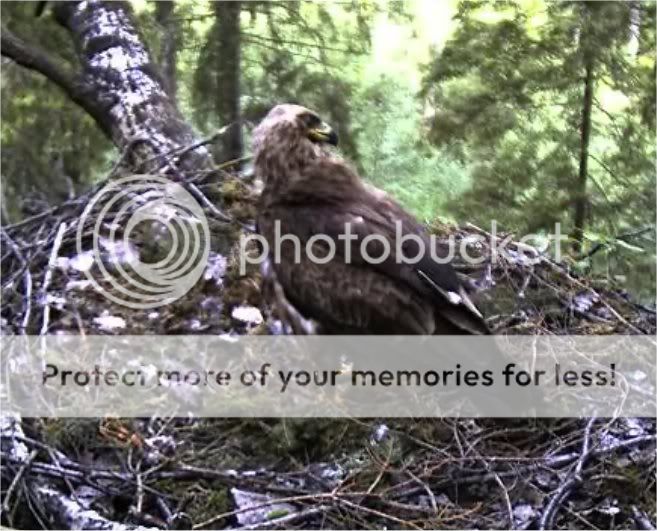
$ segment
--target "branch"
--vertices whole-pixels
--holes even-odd
[[[627,242],[627,241],[647,233],[655,230],[655,226],[649,226],[637,229],[614,236],[605,241],[596,243],[590,250],[574,258],[575,261],[580,261],[589,258],[601,250],[610,246],[611,243],[615,240],[621,240]]]
[[[70,95],[75,91],[73,74],[67,72],[64,65],[58,64],[44,51],[28,44],[15,35],[3,26],[1,33],[1,54],[11,59],[18,64],[26,68],[37,71],[52,81]]]
[[[599,158],[589,153],[589,157],[593,160],[609,174],[613,179],[622,184],[629,187],[630,183],[627,180],[620,177],[612,171],[610,167]]]
[[[43,50],[27,43],[3,26],[1,31],[0,50],[2,55],[12,60],[17,64],[41,74],[61,88],[71,100],[77,104],[94,118],[105,135],[110,137],[110,130],[98,107],[82,88],[83,84],[80,79],[70,71],[68,67],[52,58]]]
[[[123,531],[159,529],[155,527],[146,527],[124,523],[120,523],[109,520],[94,510],[88,509],[73,498],[68,496],[51,486],[35,484],[31,491],[50,516],[70,529],[104,529],[116,531]]]
[[[140,166],[142,161],[158,154],[193,143],[198,139],[192,127],[183,118],[175,104],[167,93],[157,69],[151,60],[151,55],[138,30],[131,6],[126,2],[77,2],[57,2],[54,11],[57,21],[67,29],[75,47],[81,69],[81,85],[98,108],[117,148],[123,152],[132,139],[139,137],[148,138],[148,142],[138,144],[130,153],[129,167],[133,170]],[[210,168],[213,162],[209,152],[205,147],[199,147],[176,161],[175,165],[168,165],[163,172],[174,176],[178,179],[186,173]],[[106,53],[110,48],[112,52],[110,61]]]
[[[263,41],[272,42],[278,45],[289,45],[333,51],[349,55],[354,55],[358,52],[348,48],[324,46],[315,43],[293,40],[279,40],[247,32],[243,32],[242,34],[257,41]]]
[[[149,52],[140,35],[129,2],[90,2],[72,1],[55,3],[53,10],[56,19],[68,32],[76,49],[79,69],[50,57],[46,52],[27,43],[6,29],[2,29],[2,54],[19,64],[40,73],[56,84],[76,103],[92,116],[104,133],[122,153],[136,137],[148,138],[148,143],[141,143],[131,150],[128,166],[133,170],[139,167],[142,161],[156,155],[186,146],[198,140],[195,131],[183,118],[174,102],[167,94],[158,71],[151,61]],[[180,178],[199,169],[211,169],[212,159],[208,150],[201,146],[187,153],[165,168],[163,172]],[[112,49],[111,60],[106,56],[108,49]]]
[[[553,527],[552,523],[560,505],[569,495],[574,486],[582,481],[582,472],[585,464],[591,454],[590,443],[591,429],[596,418],[592,416],[587,423],[584,434],[581,453],[577,461],[574,469],[557,490],[553,497],[549,501],[539,522],[539,529],[542,530]]]
[[[646,513],[638,509],[637,505],[632,505],[633,518],[637,526],[637,529],[648,530],[654,530],[655,528],[650,519]]]

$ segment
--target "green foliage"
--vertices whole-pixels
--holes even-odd
[[[57,205],[69,196],[85,189],[114,154],[111,145],[99,130],[94,121],[62,92],[43,76],[10,63],[3,64],[1,85],[2,91],[0,110],[2,116],[1,135],[1,159],[3,179],[3,214],[14,220],[30,212],[37,205],[27,206],[25,201],[36,202],[42,208]],[[29,36],[29,43],[48,42],[51,48],[59,51],[52,57],[65,64],[74,58],[74,50],[63,31],[53,24],[34,18],[34,2],[12,2],[1,4],[3,22],[10,30],[21,36]]]
[[[586,230],[583,254],[602,241],[605,249],[581,264],[614,274],[630,266],[651,281],[654,277],[654,232],[628,238],[619,237],[655,222],[655,2],[444,1],[370,2],[243,1],[239,23],[240,61],[240,109],[248,132],[275,103],[296,102],[317,110],[340,134],[342,151],[372,183],[386,190],[426,221],[440,216],[485,225],[493,218],[504,228],[524,232],[544,232],[560,221],[564,233],[572,232],[574,204],[581,199],[577,184],[581,155],[581,130],[585,63],[593,61],[594,91],[586,189]],[[69,179],[76,191],[104,172],[116,154],[94,123],[44,77],[4,62],[2,85],[2,158],[4,182],[4,210],[18,217],[17,203],[34,189],[54,204],[70,194]],[[176,1],[173,13],[181,33],[177,44],[177,101],[183,114],[205,135],[225,125],[220,103],[227,74],[219,68],[223,60],[217,42],[221,12],[211,2]],[[1,4],[4,25],[33,44],[45,44],[52,57],[76,69],[75,53],[66,34],[47,13],[35,20],[33,5],[24,1]],[[166,42],[153,2],[135,2],[138,24],[155,57]]]
[[[524,232],[550,231],[558,221],[564,233],[572,233],[574,206],[581,194],[578,182],[582,153],[585,65],[590,63],[593,74],[592,126],[587,161],[585,250],[604,239],[605,251],[587,264],[613,274],[633,262],[643,268],[644,285],[654,293],[654,234],[635,243],[617,239],[616,235],[655,224],[655,2],[565,2],[561,3],[464,1],[459,4],[454,35],[426,67],[422,92],[435,113],[430,121],[430,141],[466,162],[472,173],[472,185],[450,208],[457,218],[486,224],[495,218],[502,226]],[[638,243],[647,253],[636,254]],[[593,232],[602,236],[591,239]]]
[[[356,137],[360,156],[359,162],[361,171],[375,185],[383,188],[422,218],[428,221],[435,217],[437,213],[445,212],[452,201],[456,201],[469,183],[469,176],[463,165],[447,155],[442,154],[426,142],[421,117],[421,109],[413,91],[403,80],[380,74],[363,86],[357,95],[356,102],[359,112],[354,121],[353,133]]]
[[[283,102],[299,103],[315,109],[335,124],[345,141],[342,147],[353,157],[357,154],[356,146],[348,133],[351,120],[351,98],[356,80],[350,73],[352,63],[367,54],[369,43],[369,30],[375,5],[357,3],[344,5],[302,2],[243,2],[240,28],[241,56],[242,111],[247,122],[256,123],[273,105]],[[220,51],[216,45],[218,24],[209,24],[206,16],[200,16],[197,41],[198,53],[194,60],[191,88],[191,107],[198,126],[208,132],[223,120],[217,114],[213,100],[222,83],[214,69],[207,66],[220,63]]]
[[[431,141],[467,161],[472,169],[473,185],[453,209],[459,217],[483,221],[494,217],[509,227],[525,230],[549,229],[557,220],[568,224],[576,187],[581,144],[580,139],[583,85],[583,62],[588,54],[594,56],[596,84],[589,166],[589,221],[597,228],[608,232],[654,219],[654,119],[647,119],[654,97],[654,2],[636,5],[637,15],[629,3],[613,2],[587,4],[569,3],[462,2],[458,9],[456,32],[426,69],[422,92],[436,112],[431,120]],[[632,54],[632,16],[640,17],[638,53]]]

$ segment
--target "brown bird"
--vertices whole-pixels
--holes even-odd
[[[489,330],[481,314],[469,297],[451,265],[432,258],[430,238],[422,225],[387,194],[363,182],[357,173],[336,153],[337,135],[316,113],[297,105],[286,104],[274,107],[254,131],[255,175],[265,183],[258,208],[257,227],[269,245],[269,257],[262,267],[264,286],[278,315],[294,333],[355,334],[488,334]],[[447,247],[438,246],[435,253],[440,259],[446,257]],[[407,257],[415,257],[415,263],[403,263],[399,258],[400,251]],[[357,239],[347,241],[344,237],[348,226]],[[332,248],[326,239],[335,241],[335,256],[328,260]],[[298,238],[301,252],[297,253],[294,242],[285,235]],[[385,256],[386,240],[391,251]],[[312,254],[306,252],[308,241]]]

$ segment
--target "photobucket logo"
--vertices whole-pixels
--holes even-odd
[[[495,220],[491,222],[490,232],[480,231],[458,239],[454,234],[445,239],[430,234],[428,238],[408,231],[400,220],[395,222],[395,236],[378,233],[371,233],[361,238],[354,228],[358,222],[345,222],[343,231],[336,235],[316,234],[303,243],[296,234],[282,234],[280,220],[274,222],[274,236],[272,244],[260,234],[242,235],[240,243],[240,273],[245,275],[249,264],[261,264],[268,259],[280,264],[284,251],[289,261],[290,252],[294,263],[300,263],[303,259],[321,265],[337,259],[344,263],[366,263],[376,265],[391,260],[398,264],[415,264],[428,257],[434,262],[444,264],[457,260],[472,265],[479,265],[486,262],[497,263],[501,259],[525,265],[537,264],[553,245],[552,259],[559,262],[561,258],[561,244],[569,238],[561,233],[560,224],[556,222],[553,233],[545,235],[527,234],[514,241],[511,235],[499,236]]]
[[[84,272],[95,288],[107,298],[118,304],[137,309],[149,309],[165,305],[180,298],[194,286],[204,272],[209,253],[210,233],[208,223],[202,208],[183,186],[157,175],[134,175],[113,181],[99,191],[86,206],[79,222],[76,237],[77,252],[81,255],[91,253],[94,267]]]

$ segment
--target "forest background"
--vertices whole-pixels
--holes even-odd
[[[404,2],[132,2],[142,36],[154,54],[169,93],[173,95],[184,117],[204,136],[230,125],[214,150],[216,163],[248,155],[250,130],[270,107],[281,102],[297,102],[314,109],[339,131],[342,151],[371,182],[386,189],[428,224],[445,221],[470,222],[489,228],[492,218],[505,230],[549,234],[557,221],[571,238],[569,248],[575,270],[603,275],[645,302],[655,300],[655,2],[468,2],[423,0]],[[74,196],[104,177],[120,155],[91,117],[43,76],[2,57],[2,223],[15,222]],[[36,2],[2,2],[3,33],[44,48],[62,65],[75,62],[73,44],[46,9],[36,17]]]

